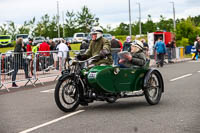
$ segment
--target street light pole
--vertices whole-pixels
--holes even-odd
[[[130,0],[129,1],[129,32],[131,39],[132,37],[132,29],[131,26],[132,28],[131,23],[131,11]]]
[[[139,7],[139,31],[140,37],[142,33],[141,20],[141,12],[140,3],[137,3]]]
[[[62,12],[63,24],[63,39],[65,37],[65,33],[64,26],[64,12]]]
[[[175,15],[175,11],[174,2],[169,2],[172,3],[173,9],[173,17],[174,29],[174,33],[176,30],[176,24]]]
[[[60,38],[60,33],[59,20],[59,1],[57,1],[57,17],[58,29],[58,38]]]

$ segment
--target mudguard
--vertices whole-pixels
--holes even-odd
[[[164,84],[163,79],[161,74],[157,69],[153,68],[152,68],[150,69],[149,69],[145,76],[144,81],[143,88],[145,89],[147,86],[148,79],[150,78],[150,74],[154,71],[157,71],[161,79],[162,85],[162,92],[164,92]]]

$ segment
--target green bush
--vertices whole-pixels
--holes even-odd
[[[189,45],[189,39],[187,38],[182,37],[182,39],[177,41],[176,46],[178,47],[182,46],[185,47]]]

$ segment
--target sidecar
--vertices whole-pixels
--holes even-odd
[[[162,95],[164,91],[164,86],[163,79],[161,74],[158,70],[154,68],[150,68],[149,65],[150,61],[147,61],[145,65],[141,67],[137,66],[133,66],[130,68],[121,68],[118,66],[96,66],[90,69],[76,69],[79,67],[74,67],[75,71],[70,70],[71,74],[68,72],[60,77],[56,86],[54,95],[57,106],[64,112],[74,111],[84,101],[88,103],[97,100],[102,101],[106,101],[110,103],[114,103],[118,98],[124,98],[138,96],[144,96],[149,104],[152,105],[158,104]],[[135,92],[140,92],[140,94],[135,94]]]

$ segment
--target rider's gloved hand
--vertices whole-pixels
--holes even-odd
[[[80,54],[75,57],[79,60],[86,60],[87,58],[87,56],[85,55],[80,55]]]
[[[105,58],[110,52],[106,49],[102,49],[99,54],[101,56],[99,57]]]

